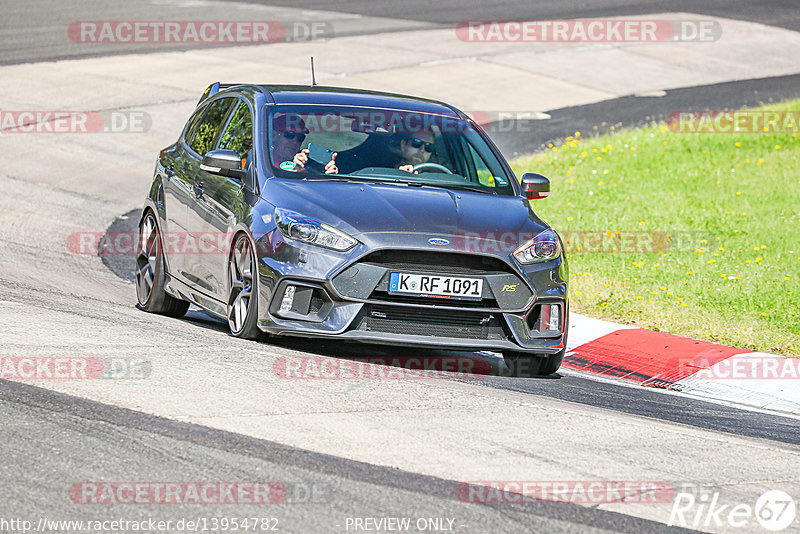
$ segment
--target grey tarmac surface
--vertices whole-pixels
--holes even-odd
[[[799,418],[742,409],[708,402],[680,395],[668,394],[647,388],[634,387],[594,380],[574,371],[563,370],[552,377],[541,379],[527,379],[511,380],[497,376],[481,378],[474,382],[490,387],[515,391],[599,407],[631,414],[739,435],[800,446]],[[389,359],[403,356],[403,350],[393,351],[377,346],[301,340],[290,338],[270,338],[263,342],[292,348],[307,353],[340,358],[367,359],[379,354]],[[117,276],[132,283],[135,281],[133,256],[116,254],[100,254],[104,265]],[[221,335],[227,335],[227,323],[199,309],[194,310],[185,320],[199,327],[218,331]],[[136,233],[139,211],[132,211],[113,221],[106,234]],[[502,375],[505,365],[501,358],[479,353],[463,353],[464,357],[475,358],[484,363],[487,371],[495,375]],[[430,358],[445,358],[454,354],[440,351],[425,351]]]
[[[357,0],[201,0],[157,0],[134,2],[123,0],[58,0],[28,0],[24,2],[4,0],[0,4],[3,14],[0,24],[0,64],[6,64],[138,52],[192,49],[198,46],[166,44],[111,44],[77,45],[67,38],[66,27],[75,21],[146,20],[245,20],[289,21],[301,20],[326,22],[335,36],[376,34],[413,29],[438,28],[454,25],[463,20],[533,20],[612,17],[670,12],[684,12],[745,20],[800,31],[800,11],[793,0],[768,0],[755,2],[748,0],[715,1],[695,0],[553,0],[521,2],[467,0],[415,0],[407,1],[383,0],[366,2]]]
[[[575,371],[563,370],[551,377],[540,379],[510,379],[499,376],[506,370],[503,359],[482,353],[451,353],[439,351],[424,351],[425,357],[445,359],[455,354],[481,361],[485,370],[495,376],[486,376],[470,382],[489,387],[546,397],[712,430],[800,446],[800,419],[771,413],[753,411],[712,403],[681,395],[669,394],[648,388],[635,387],[594,380]],[[313,341],[289,338],[269,338],[263,342],[297,350],[305,353],[352,359],[356,361],[381,356],[389,361],[393,358],[401,358],[405,353],[403,349],[393,351],[384,347],[361,344]],[[127,255],[101,255],[104,265],[121,279],[134,282],[134,257]],[[227,323],[201,310],[197,309],[184,320],[198,327],[219,331],[222,336],[227,336]],[[115,220],[108,228],[108,234],[136,232],[139,212],[133,211]]]
[[[442,0],[434,2],[427,0],[361,2],[357,0],[245,0],[260,5],[291,6],[312,9],[326,9],[366,16],[378,16],[435,22],[445,24],[468,20],[529,20],[585,18],[595,18],[667,12],[687,12],[740,19],[797,30],[800,29],[800,13],[795,2],[791,0],[763,0],[755,2],[744,0],[709,1],[699,0],[599,0],[593,1],[571,0],[543,0],[524,2],[512,2],[501,0],[482,1]]]
[[[280,532],[348,532],[347,518],[382,517],[411,518],[413,525],[420,518],[452,519],[452,531],[468,533],[495,532],[608,532],[649,533],[662,532],[664,524],[569,503],[477,504],[460,501],[455,490],[460,482],[421,475],[307,451],[242,435],[152,416],[57,393],[23,384],[0,380],[0,417],[3,421],[2,470],[6,483],[0,491],[0,518],[24,518],[36,522],[42,516],[54,521],[101,521],[110,519],[171,521],[219,518],[275,518]],[[69,493],[73,484],[105,481],[175,482],[241,481],[280,484],[285,490],[285,500],[278,504],[257,505],[253,504],[84,504],[78,494]],[[55,434],[59,439],[47,449],[31,448],[31,443],[49,442]],[[77,532],[81,530],[66,528],[59,532]]]

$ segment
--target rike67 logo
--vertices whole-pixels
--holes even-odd
[[[722,503],[719,492],[695,494],[684,492],[676,493],[669,520],[667,525],[695,528],[731,527],[744,529],[748,532],[754,532],[757,524],[768,531],[779,532],[794,524],[796,516],[796,504],[790,495],[780,490],[770,490],[761,495],[753,505],[745,503]]]

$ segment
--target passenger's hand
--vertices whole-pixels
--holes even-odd
[[[308,155],[309,151],[308,149],[304,149],[294,155],[293,161],[295,165],[295,168],[299,167],[304,169],[305,164],[308,160]]]
[[[400,170],[402,170],[410,173],[419,174],[419,171],[414,171],[413,167],[415,167],[413,165],[409,164],[407,165],[402,165],[397,168]]]
[[[331,157],[331,160],[326,164],[325,169],[325,174],[338,174],[339,170],[335,163],[335,160],[338,154],[338,153],[334,152]]]

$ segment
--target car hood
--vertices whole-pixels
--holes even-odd
[[[351,235],[374,233],[421,233],[439,236],[479,235],[483,238],[512,242],[507,233],[537,233],[548,227],[531,211],[526,199],[438,188],[374,183],[290,179],[274,178],[265,183],[264,197],[277,207],[292,210],[333,226]]]

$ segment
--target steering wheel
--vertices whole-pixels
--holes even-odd
[[[453,175],[453,172],[451,170],[439,164],[431,162],[426,162],[414,166],[412,171],[425,172],[440,172]]]

